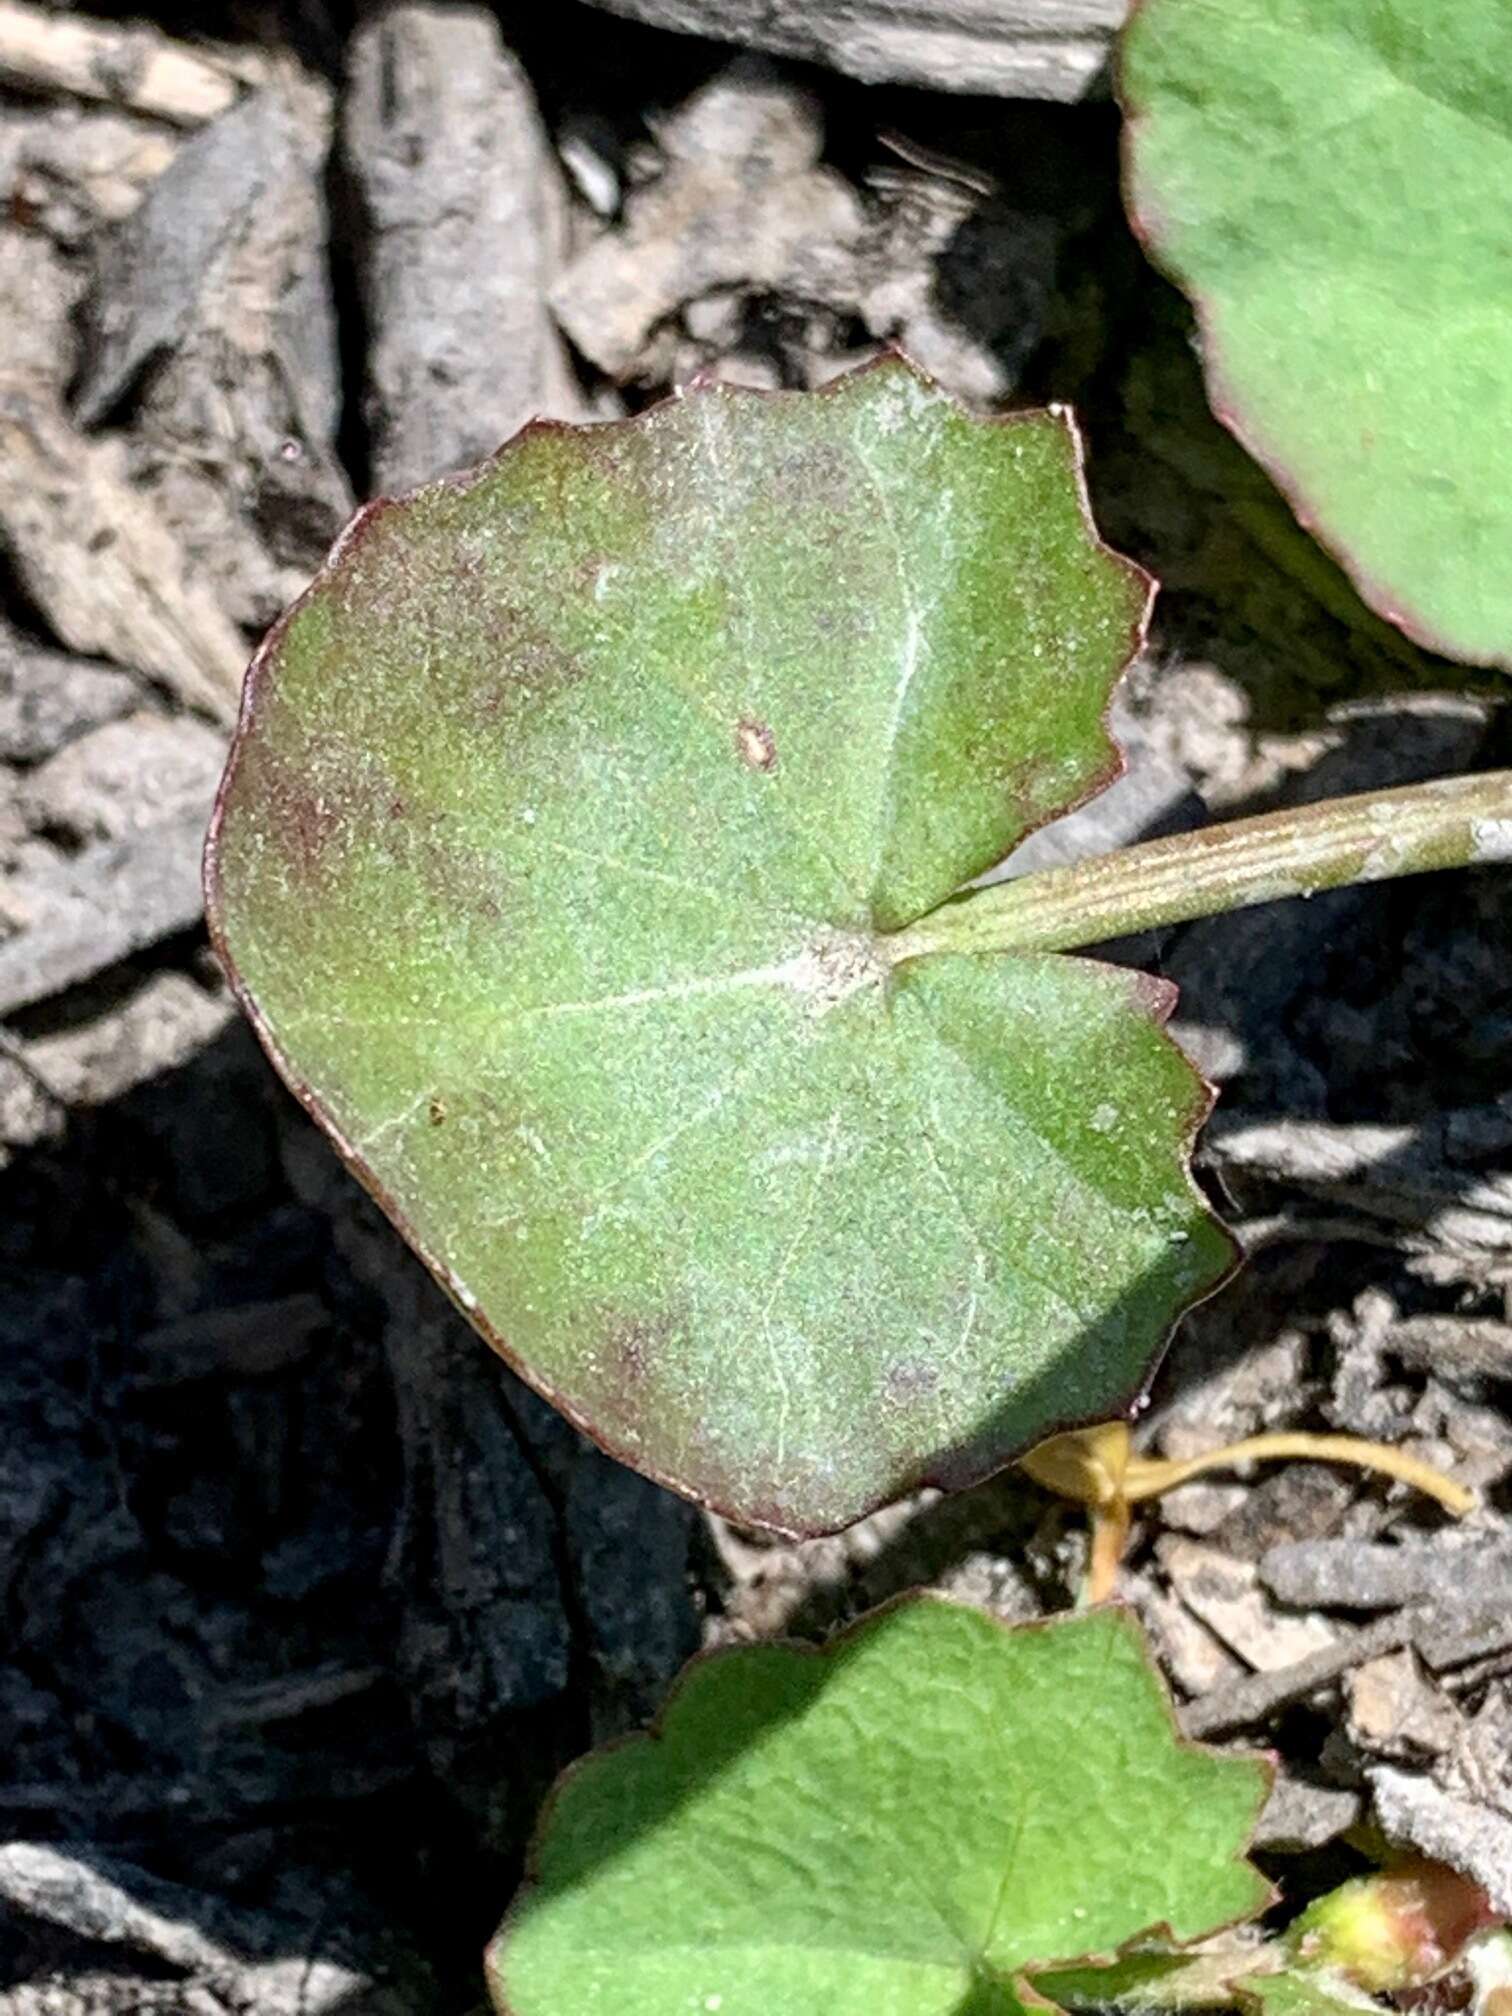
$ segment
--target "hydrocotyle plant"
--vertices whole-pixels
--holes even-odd
[[[873,1613],[817,1651],[783,1644],[743,1648],[692,1662],[650,1734],[607,1746],[564,1774],[543,1810],[523,1886],[489,1954],[489,1982],[498,2016],[574,2016],[601,2008],[622,2016],[878,2016],[1025,2016],[1032,2010],[1151,2012],[1246,2007],[1260,2016],[1336,2016],[1381,2009],[1364,1990],[1417,1988],[1458,1961],[1467,1943],[1499,1922],[1483,1892],[1450,1869],[1412,1859],[1322,1898],[1280,1936],[1261,1940],[1247,1922],[1276,1900],[1244,1854],[1271,1781],[1267,1762],[1184,1743],[1133,1618],[1111,1609],[1011,1629],[976,1609],[915,1595]]]
[[[1176,1316],[1224,1278],[1233,1254],[1186,1166],[1211,1094],[1163,1031],[1172,991],[1148,977],[1066,953],[1136,929],[1335,885],[1512,856],[1512,776],[1472,776],[1246,820],[957,895],[1030,831],[1111,781],[1121,764],[1104,719],[1113,684],[1143,636],[1152,584],[1094,536],[1071,422],[1058,412],[979,422],[896,356],[812,394],[759,395],[706,384],[622,424],[530,427],[481,470],[364,511],[255,661],[206,853],[207,902],[217,949],[275,1064],[477,1328],[536,1386],[615,1455],[744,1523],[803,1533],[836,1528],[920,1483],[966,1484],[1059,1429],[1120,1414],[1140,1392]]]
[[[1130,217],[1152,255],[1196,304],[1210,401],[1344,566],[1365,600],[1423,644],[1471,663],[1512,668],[1512,408],[1512,294],[1506,279],[1512,244],[1505,193],[1512,176],[1512,10],[1475,0],[1243,0],[1139,0],[1123,42],[1121,72]]]
[[[490,1986],[502,2016],[571,2016],[596,2007],[636,2016],[683,2010],[733,2016],[1014,2016],[1038,2003],[1031,1976],[1086,1955],[1113,1956],[1142,1933],[1188,1942],[1261,1910],[1270,1886],[1243,1858],[1270,1781],[1267,1765],[1183,1744],[1134,1622],[1116,1610],[1011,1630],[978,1610],[918,1596],[876,1613],[818,1651],[781,1645],[747,1648],[692,1663],[651,1733],[596,1753],[558,1782],[538,1829],[529,1878],[490,1953]]]

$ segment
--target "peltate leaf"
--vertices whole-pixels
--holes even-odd
[[[941,957],[893,965],[886,933],[916,918],[1117,769],[1103,708],[1143,620],[1148,583],[1091,535],[1070,424],[1049,414],[978,423],[898,359],[811,396],[697,390],[623,425],[529,428],[483,470],[365,512],[256,660],[206,859],[216,940],[272,1057],[466,1313],[537,1387],[623,1459],[746,1522],[802,1531],[837,1527],[925,1479],[956,1484],[988,1472],[1052,1427],[1116,1410],[1138,1389],[1175,1315],[1223,1273],[1228,1247],[1193,1191],[1183,1156],[1207,1094],[1160,1028],[1169,994],[1142,976],[1068,957]]]
[[[1267,1767],[1183,1744],[1132,1619],[1116,1610],[1011,1630],[982,1612],[922,1596],[875,1614],[821,1651],[763,1645],[693,1663],[654,1733],[602,1751],[559,1781],[537,1834],[530,1881],[489,1956],[493,1997],[504,2016],[682,2016],[1008,2016],[1030,2005],[1023,1977],[1053,1962],[1106,1954],[1155,1927],[1188,1941],[1264,1907],[1269,1887],[1242,1855],[1267,1787]]]
[[[1423,644],[1475,664],[1512,665],[1512,284],[1512,8],[1465,0],[1143,0],[1126,33],[1122,72],[1131,212],[1152,253],[1197,303],[1211,401],[1348,570],[1366,600]]]

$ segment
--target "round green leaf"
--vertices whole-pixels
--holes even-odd
[[[1116,771],[1103,708],[1144,617],[1148,583],[1091,535],[1071,427],[1049,414],[978,423],[897,359],[813,396],[698,389],[632,422],[594,428],[531,427],[481,471],[365,512],[256,661],[207,856],[208,899],[216,940],[273,1058],[462,1308],[523,1374],[617,1456],[743,1521],[792,1530],[833,1529],[926,1479],[956,1484],[986,1473],[1055,1426],[1109,1413],[1137,1392],[1175,1316],[1224,1272],[1229,1252],[1184,1169],[1206,1090],[1160,1029],[1169,994],[1142,976],[1060,956],[890,961],[887,938]]]
[[[1266,1766],[1183,1744],[1132,1618],[1115,1610],[1011,1630],[982,1612],[923,1596],[877,1613],[820,1651],[764,1645],[693,1663],[654,1733],[599,1752],[559,1781],[536,1836],[529,1883],[490,1952],[490,1984],[500,2016],[682,2016],[1009,2016],[1027,2006],[1026,1973],[1115,1950],[1156,1928],[1187,1941],[1264,1908],[1269,1886],[1242,1856],[1268,1787]]]
[[[1125,34],[1122,73],[1131,213],[1152,254],[1197,303],[1211,403],[1291,499],[1301,519],[1345,565],[1366,601],[1421,643],[1468,662],[1512,668],[1512,142],[1512,8],[1475,0],[1143,0]]]

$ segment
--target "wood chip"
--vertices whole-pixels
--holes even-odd
[[[68,418],[61,400],[71,352],[67,324],[74,289],[46,241],[7,227],[0,230],[0,327],[24,321],[30,333],[0,374],[0,538],[26,591],[61,640],[74,652],[111,659],[161,683],[185,704],[226,724],[233,719],[247,652],[243,636],[218,607],[212,584],[187,574],[181,547],[127,475],[125,443],[117,437],[89,440]]]
[[[1133,1602],[1156,1647],[1162,1667],[1182,1692],[1190,1697],[1202,1697],[1218,1687],[1238,1682],[1247,1671],[1241,1661],[1179,1598],[1160,1587],[1153,1578],[1126,1571],[1120,1578],[1120,1592]]]
[[[1219,1688],[1180,1711],[1182,1727],[1189,1735],[1206,1737],[1261,1725],[1279,1709],[1333,1683],[1351,1669],[1409,1643],[1415,1645],[1426,1666],[1435,1673],[1448,1673],[1512,1641],[1512,1621],[1504,1602],[1488,1615],[1457,1613],[1450,1607],[1406,1608],[1356,1630],[1338,1634],[1331,1645],[1277,1670],[1258,1672],[1231,1686]]]
[[[860,308],[863,286],[858,256],[869,225],[858,193],[823,160],[825,127],[813,95],[745,60],[721,72],[658,126],[657,138],[665,161],[661,175],[628,197],[624,225],[601,235],[579,256],[552,291],[552,306],[576,346],[611,376],[630,374],[653,330],[688,302],[721,288],[741,287]]]
[[[264,1918],[206,1893],[198,1893],[95,1851],[80,1859],[48,1844],[14,1841],[0,1845],[0,1909],[78,1939],[117,1963],[108,1976],[86,1973],[55,1994],[58,1984],[38,1983],[35,1996],[25,1989],[4,1998],[7,2016],[53,2016],[58,2009],[165,2008],[128,1980],[129,2001],[121,2000],[121,1978],[135,1958],[150,1960],[157,1974],[173,1976],[172,2008],[192,2016],[218,2016],[227,2009],[256,2009],[260,2016],[331,2016],[360,2008],[368,2016],[401,2016],[416,2005],[402,1985],[367,1979],[324,1951],[320,1934],[276,1918]]]
[[[182,576],[212,595],[222,618],[250,637],[262,631],[305,586],[352,510],[352,494],[333,447],[342,403],[323,182],[334,118],[332,95],[324,83],[293,72],[248,98],[187,142],[132,215],[95,242],[93,274],[78,311],[82,361],[72,393],[74,419],[88,431],[127,413],[125,477],[175,542]]]
[[[1447,1791],[1427,1775],[1410,1772],[1394,1764],[1382,1764],[1368,1772],[1381,1825],[1391,1839],[1448,1864],[1483,1885],[1494,1909],[1505,1915],[1512,1915],[1512,1818],[1482,1803]]]
[[[91,977],[132,954],[196,923],[201,914],[199,862],[204,826],[202,813],[147,829],[126,841],[93,845],[71,860],[31,857],[0,891],[12,916],[18,913],[25,928],[0,944],[0,1015],[9,1015]]]
[[[0,622],[0,760],[32,765],[52,755],[80,734],[127,713],[141,697],[141,684],[119,669],[34,644]]]
[[[1450,1249],[1472,1255],[1502,1255],[1512,1248],[1512,1176],[1495,1170],[1471,1171],[1452,1158],[1452,1133],[1464,1115],[1446,1111],[1431,1122],[1393,1125],[1300,1119],[1250,1121],[1237,1108],[1227,1120],[1216,1119],[1207,1137],[1207,1158],[1226,1180],[1259,1179],[1282,1184],[1370,1219],[1406,1250]],[[1504,1116],[1504,1130],[1512,1136],[1512,1115]]]
[[[1157,1558],[1179,1596],[1189,1609],[1250,1666],[1262,1672],[1289,1666],[1332,1645],[1336,1634],[1324,1620],[1313,1616],[1290,1616],[1273,1603],[1260,1585],[1255,1567],[1183,1535],[1165,1535],[1156,1546]]]
[[[1259,1563],[1260,1580],[1280,1601],[1301,1607],[1358,1610],[1382,1609],[1434,1598],[1450,1582],[1461,1605],[1494,1603],[1512,1589],[1512,1542],[1479,1532],[1454,1531],[1433,1540],[1392,1545],[1337,1538],[1298,1541],[1269,1548]]]
[[[1406,1364],[1426,1367],[1444,1374],[1512,1380],[1512,1325],[1488,1319],[1428,1315],[1403,1319],[1391,1324],[1384,1347]]]
[[[78,737],[23,778],[18,796],[22,810],[34,829],[69,845],[121,838],[181,816],[207,821],[225,758],[224,737],[204,723],[187,716],[169,717],[141,709],[122,720],[109,722]]]
[[[15,1061],[33,1070],[72,1113],[116,1099],[133,1087],[183,1067],[201,1054],[233,1021],[238,1012],[227,994],[207,991],[187,975],[170,969],[153,972],[123,999],[112,999],[102,1013],[60,1017],[54,1026],[27,1039],[18,1049]]]
[[[279,95],[267,91],[254,96],[185,145],[129,220],[105,235],[96,252],[94,282],[80,309],[85,335],[83,364],[73,391],[73,412],[85,429],[96,426],[148,364],[175,350],[194,319],[197,304],[226,242],[240,234],[271,174],[270,150],[278,134]]]
[[[302,1291],[277,1300],[194,1313],[146,1332],[132,1346],[133,1369],[148,1387],[215,1378],[267,1378],[289,1371],[309,1356],[319,1338],[331,1330],[331,1312],[317,1295]]]
[[[1275,1711],[1336,1681],[1346,1671],[1365,1660],[1396,1649],[1410,1636],[1414,1622],[1405,1612],[1336,1639],[1330,1646],[1276,1671],[1256,1673],[1230,1687],[1219,1689],[1179,1711],[1183,1731],[1191,1737],[1210,1737],[1264,1724]]]
[[[901,83],[938,90],[1072,101],[1095,89],[1110,55],[1114,35],[1128,12],[1128,0],[598,0],[599,5],[642,22],[831,66],[868,83]]]
[[[360,28],[352,43],[344,125],[344,153],[368,226],[361,273],[371,331],[369,399],[375,481],[396,492],[486,457],[533,417],[586,418],[586,409],[545,301],[564,258],[567,227],[566,190],[524,71],[502,45],[497,18],[483,7],[412,4],[393,7]]]
[[[1358,1822],[1363,1802],[1359,1792],[1304,1780],[1283,1769],[1278,1771],[1271,1792],[1257,1825],[1253,1844],[1256,1849],[1297,1853],[1322,1847]]]
[[[1408,1645],[1361,1664],[1345,1677],[1349,1733],[1359,1749],[1373,1756],[1409,1761],[1448,1754],[1462,1733],[1462,1719],[1452,1701],[1428,1679],[1413,1648]]]
[[[79,13],[0,0],[0,82],[33,91],[65,94],[125,108],[181,126],[196,126],[214,118],[235,102],[240,86],[232,61],[179,45],[155,30],[139,25],[123,26],[82,18]]]

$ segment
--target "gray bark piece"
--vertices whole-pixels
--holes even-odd
[[[1176,1534],[1165,1534],[1156,1544],[1156,1556],[1176,1593],[1197,1617],[1252,1668],[1264,1672],[1282,1669],[1329,1649],[1337,1629],[1314,1615],[1290,1616],[1271,1602],[1259,1586],[1254,1566],[1227,1556],[1217,1547]]]
[[[33,226],[69,250],[81,244],[95,231],[130,214],[171,162],[181,142],[177,135],[127,114],[53,103],[42,106],[7,105],[0,109],[0,186],[7,186]]]
[[[1512,1594],[1512,1544],[1474,1532],[1429,1542],[1386,1545],[1339,1539],[1303,1541],[1270,1548],[1259,1564],[1260,1578],[1280,1601],[1306,1608],[1381,1609],[1433,1598],[1447,1586],[1454,1589],[1457,1604],[1491,1606]]]
[[[858,195],[838,173],[820,164],[825,134],[821,111],[813,96],[773,76],[769,66],[744,59],[720,73],[660,124],[656,136],[666,164],[661,175],[629,200],[624,227],[604,232],[578,258],[553,291],[552,305],[577,347],[612,376],[630,373],[653,329],[686,303],[720,288],[739,286],[860,307],[862,281],[858,260],[868,223]]]
[[[565,248],[568,199],[524,71],[502,45],[495,16],[479,7],[415,4],[397,6],[362,28],[353,41],[344,122],[344,153],[366,212],[369,236],[362,275],[371,327],[369,404],[375,481],[385,491],[400,491],[488,456],[532,417],[579,418],[587,412],[545,302]]]
[[[237,95],[239,80],[249,74],[249,59],[231,52],[189,48],[142,24],[118,25],[79,19],[78,10],[0,0],[0,82],[27,90],[70,94],[89,100],[121,105],[136,113],[181,126],[195,126],[225,110]]]
[[[1280,1708],[1332,1684],[1358,1664],[1394,1650],[1412,1637],[1414,1618],[1404,1615],[1380,1620],[1286,1666],[1253,1674],[1227,1685],[1220,1685],[1178,1712],[1183,1734],[1196,1739],[1206,1739],[1263,1724]]]
[[[98,843],[72,860],[43,856],[26,859],[9,883],[0,883],[0,908],[21,926],[16,936],[0,941],[0,1017],[58,994],[160,940],[192,926],[201,916],[199,860],[204,828],[204,814],[198,811],[117,842]]]
[[[1359,1665],[1346,1676],[1347,1730],[1356,1750],[1371,1757],[1415,1763],[1448,1755],[1462,1739],[1466,1725],[1452,1698],[1427,1676],[1424,1665],[1412,1647],[1404,1647]]]
[[[1431,1672],[1447,1672],[1504,1648],[1512,1637],[1503,1600],[1489,1614],[1448,1601],[1441,1607],[1406,1608],[1338,1636],[1334,1643],[1286,1666],[1250,1675],[1230,1685],[1221,1685],[1179,1711],[1182,1730],[1193,1738],[1206,1738],[1262,1724],[1281,1707],[1327,1687],[1355,1668],[1411,1643]]]
[[[19,795],[21,810],[33,827],[80,843],[123,838],[163,822],[186,817],[207,820],[225,758],[224,739],[207,725],[190,717],[169,718],[144,711],[91,730],[45,761],[25,779]]]
[[[1356,1791],[1311,1783],[1280,1769],[1256,1827],[1253,1843],[1254,1849],[1295,1853],[1318,1849],[1358,1822],[1363,1801]]]
[[[6,331],[7,351],[0,373],[0,538],[25,589],[62,643],[81,654],[105,656],[167,686],[184,704],[229,722],[247,655],[243,636],[219,605],[214,583],[188,564],[179,540],[131,477],[127,444],[117,436],[93,441],[80,433],[63,410],[62,395],[72,364],[70,318],[77,289],[71,271],[44,239],[15,228],[0,227],[0,327]]]
[[[1117,31],[1128,12],[1128,0],[596,0],[610,11],[652,25],[825,64],[869,83],[897,82],[939,90],[1065,101],[1080,99],[1097,88]]]
[[[167,687],[184,704],[227,724],[232,719],[247,653],[241,633],[222,611],[210,581],[187,570],[179,543],[128,475],[121,440],[89,442],[68,424],[60,409],[19,395],[8,412],[0,412],[0,528],[25,586],[63,642],[80,653],[107,655]]]
[[[331,1329],[331,1312],[315,1294],[301,1292],[277,1300],[206,1311],[178,1319],[143,1333],[134,1343],[137,1374],[144,1385],[173,1385],[205,1379],[267,1377],[301,1363],[314,1349],[319,1338]]]
[[[1386,1349],[1406,1364],[1426,1367],[1446,1378],[1512,1380],[1512,1325],[1491,1320],[1449,1316],[1421,1316],[1393,1322],[1386,1338]]]
[[[77,736],[128,712],[142,695],[139,683],[123,672],[99,663],[35,645],[0,623],[0,760],[33,765],[52,755]]]
[[[1443,1113],[1423,1124],[1381,1125],[1306,1119],[1249,1120],[1241,1107],[1225,1114],[1221,1105],[1204,1138],[1203,1160],[1231,1184],[1283,1185],[1376,1225],[1378,1236],[1410,1250],[1450,1250],[1470,1256],[1500,1256],[1512,1249],[1512,1174],[1464,1166],[1453,1152],[1453,1133],[1461,1114]],[[1504,1115],[1507,1138],[1512,1141],[1512,1115]]]
[[[252,632],[265,627],[304,586],[349,514],[353,498],[332,446],[340,411],[337,345],[327,257],[323,177],[334,113],[327,87],[291,69],[188,141],[133,215],[104,237],[82,310],[84,365],[76,395],[76,414],[87,428],[102,422],[136,389],[142,395],[126,447],[130,477],[173,534],[191,578],[207,583],[228,620]]]
[[[191,324],[198,298],[226,243],[239,232],[273,172],[271,153],[281,126],[277,96],[263,91],[229,111],[182,147],[172,165],[159,177],[146,201],[104,241],[93,288],[83,304],[86,361],[75,392],[75,416],[85,428],[96,426],[151,361],[175,348]]]
[[[1444,1789],[1430,1777],[1384,1763],[1369,1772],[1380,1824],[1390,1838],[1446,1863],[1482,1885],[1494,1910],[1512,1915],[1512,1818],[1490,1806]]]
[[[138,1084],[188,1064],[225,1029],[237,1012],[227,996],[208,992],[184,973],[165,971],[155,973],[104,1014],[72,1020],[28,1040],[11,1060],[21,1059],[70,1112],[114,1100]]]
[[[14,1929],[20,1916],[67,1934],[97,1951],[103,1946],[130,1971],[98,1979],[98,2000],[80,1979],[0,1992],[0,2016],[105,2016],[105,2012],[160,2008],[199,2015],[255,2009],[260,2016],[404,2016],[415,2004],[399,1985],[375,1982],[322,1949],[324,1942],[310,1929],[249,1913],[105,1858],[82,1859],[50,1845],[15,1840],[0,1846],[0,1906]],[[130,1964],[137,1960],[182,1975],[158,2004]]]
[[[895,341],[958,398],[990,406],[1012,391],[1023,364],[1043,332],[1059,241],[1055,222],[1001,203],[992,182],[903,167],[875,171],[866,197],[824,161],[823,111],[811,93],[780,77],[766,59],[745,57],[732,63],[654,125],[661,169],[629,191],[622,224],[599,234],[571,265],[552,292],[552,305],[578,349],[608,374],[645,383],[681,382],[704,370],[739,384],[820,383],[856,358],[848,351],[857,321],[874,339]]]

